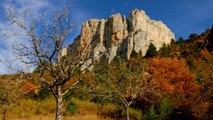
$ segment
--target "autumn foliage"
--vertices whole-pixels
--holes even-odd
[[[153,79],[154,79],[157,85],[161,86],[161,90],[166,93],[172,96],[176,103],[175,106],[178,107],[186,107],[192,105],[194,99],[196,99],[197,95],[198,92],[199,94],[199,86],[196,82],[195,84],[195,75],[191,74],[190,73],[189,69],[187,66],[186,62],[182,59],[178,59],[174,58],[175,59],[167,58],[163,58],[159,59],[153,58],[151,59],[150,60],[150,66],[149,64],[148,72],[153,75]]]
[[[37,86],[29,82],[28,82],[24,84],[22,88],[24,93],[36,93],[37,91]]]
[[[68,101],[70,100],[69,94],[70,95],[81,100],[86,100],[87,104],[91,104],[93,106],[101,106],[96,109],[107,107],[100,111],[105,111],[104,116],[111,117],[114,119],[121,119],[125,117],[129,119],[138,120],[136,119],[150,120],[162,120],[166,119],[177,120],[213,120],[213,59],[212,44],[211,44],[213,32],[213,29],[200,35],[191,34],[188,40],[180,39],[180,41],[165,45],[157,51],[153,47],[153,43],[147,54],[144,58],[141,53],[132,52],[130,60],[124,60],[116,56],[113,61],[109,64],[103,61],[94,65],[94,69],[91,71],[86,71],[82,72],[77,68],[72,72],[72,76],[70,79],[66,79],[65,83],[60,86],[61,92],[64,92],[71,87],[70,91],[63,98]],[[25,97],[21,98],[17,92],[19,92],[21,96],[33,93],[36,97],[41,98],[48,89],[43,90],[40,88],[44,87],[58,89],[53,87],[54,84],[58,84],[51,76],[50,72],[44,72],[43,77],[48,84],[39,85],[37,80],[40,76],[37,72],[41,69],[37,69],[37,71],[33,73],[25,74],[24,77],[27,81],[23,84],[16,86],[16,82],[21,81],[14,79],[21,75],[9,76],[0,76],[0,79],[5,79],[6,82],[1,81],[0,84],[1,89],[0,94],[8,93],[7,97],[0,95],[0,99],[4,100],[8,103],[14,103],[14,97],[15,99],[17,104],[17,98],[26,99],[31,97]],[[58,69],[56,69],[56,74],[52,74],[56,77],[58,77],[59,73]],[[82,115],[80,109],[77,114]],[[92,109],[88,107],[86,107],[87,111]],[[102,115],[98,111],[96,115]],[[118,105],[118,108],[111,106]],[[57,82],[61,83],[59,78]],[[87,105],[81,103],[84,107]],[[138,112],[133,112],[132,110],[136,110]],[[45,100],[43,99],[35,99],[38,100]],[[7,82],[6,79],[11,81]],[[67,62],[65,58],[63,59]],[[63,78],[64,76],[59,77]]]

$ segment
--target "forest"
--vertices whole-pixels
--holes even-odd
[[[61,84],[61,91],[65,92],[71,85],[73,88],[63,96],[62,118],[67,119],[111,119],[152,120],[165,120],[169,119],[176,120],[188,120],[190,119],[201,120],[213,119],[212,112],[213,104],[212,100],[213,78],[213,57],[212,52],[213,32],[213,28],[211,28],[199,35],[195,34],[191,34],[187,40],[181,38],[176,42],[173,40],[170,45],[164,45],[158,52],[153,44],[150,44],[149,48],[145,57],[141,57],[141,53],[133,53],[130,60],[126,60],[116,57],[111,64],[103,63],[97,63],[92,71],[86,71],[82,72],[79,68],[72,69],[72,76],[63,84]],[[38,66],[36,70],[32,73],[21,73],[10,75],[1,75],[0,92],[0,104],[2,116],[5,116],[5,118],[18,120],[25,119],[31,119],[35,118],[42,119],[48,118],[53,119],[56,107],[54,100],[55,90],[57,86],[51,86],[53,77],[51,71],[45,70],[42,76],[49,84],[40,81],[41,76],[42,66]],[[66,57],[63,58],[66,62]]]
[[[181,37],[177,40],[171,40],[171,44],[164,44],[158,51],[153,43],[150,44],[145,56],[142,56],[142,52],[133,52],[129,60],[123,59],[119,57],[115,57],[111,63],[104,61],[95,64],[92,70],[80,70],[81,59],[82,50],[87,49],[87,45],[80,49],[78,54],[72,52],[73,56],[69,56],[58,57],[64,46],[65,41],[71,33],[75,26],[69,14],[72,7],[65,4],[65,8],[61,8],[60,11],[55,13],[51,19],[53,21],[47,21],[43,15],[40,20],[41,22],[31,19],[30,23],[25,22],[24,18],[28,17],[32,18],[29,13],[28,8],[21,17],[12,9],[7,9],[8,14],[7,18],[11,24],[15,24],[20,30],[15,35],[19,37],[24,34],[26,42],[15,43],[14,48],[14,54],[19,60],[27,65],[37,66],[33,72],[27,72],[19,71],[13,74],[6,74],[0,75],[0,111],[2,120],[71,120],[129,120],[213,120],[213,27],[206,30],[199,35],[194,33],[190,35],[187,40]]]

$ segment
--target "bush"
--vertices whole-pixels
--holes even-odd
[[[138,110],[130,108],[129,110],[130,118],[132,120],[141,120],[142,118],[142,114],[141,110]]]
[[[24,96],[27,98],[34,100],[44,100],[50,97],[50,91],[43,86],[39,87],[39,89],[35,92],[31,92]]]
[[[173,112],[172,107],[172,106],[168,100],[167,99],[163,99],[160,103],[159,106],[156,106],[152,105],[147,113],[144,118],[146,119],[144,120],[157,120],[155,119],[160,120],[164,120],[168,119]]]
[[[155,109],[154,106],[155,105],[152,105],[147,113],[144,118],[146,119],[144,120],[156,120],[158,118],[158,114],[157,114]]]
[[[66,106],[66,113],[73,115],[77,112],[77,105],[71,101],[68,101],[68,102]]]
[[[38,98],[37,96],[38,99],[43,100],[50,97],[50,93],[48,89],[47,89],[43,86],[41,86],[38,92]]]
[[[170,102],[166,99],[163,99],[160,103],[160,105],[158,109],[159,116],[161,119],[162,120],[169,118],[169,117],[173,112],[172,106]]]
[[[132,58],[137,58],[138,56],[138,55],[142,54],[142,52],[138,53],[134,50],[133,50],[130,56]],[[140,51],[141,51],[141,50],[140,49]]]

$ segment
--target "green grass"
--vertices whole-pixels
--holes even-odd
[[[69,102],[65,103],[63,110],[63,116],[65,120],[68,119],[81,119],[90,120],[91,117],[95,120],[103,120],[108,119],[106,120],[121,119],[125,119],[125,109],[122,107],[109,103],[103,105],[92,102],[87,101],[83,101],[75,98],[70,98]],[[24,119],[32,120],[36,119],[47,120],[45,119],[50,118],[54,119],[55,107],[55,102],[53,96],[49,98],[41,101],[41,100],[24,99],[15,107],[9,111],[8,111],[7,115],[9,119],[18,120],[26,120]],[[129,110],[130,114],[130,117],[135,120],[140,120],[141,118],[141,111],[135,110],[136,109],[131,109]],[[75,106],[75,109],[71,108],[69,108],[71,111],[71,115],[66,109],[70,102]]]
[[[29,99],[25,99],[21,100],[21,102],[15,107],[8,112],[9,116],[11,115],[12,116],[20,118],[26,118],[30,117],[34,115],[47,115],[55,112],[55,102],[53,98],[52,99],[48,99],[40,101]]]

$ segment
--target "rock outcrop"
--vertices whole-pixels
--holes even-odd
[[[125,59],[130,59],[130,56],[133,51],[137,53],[141,51],[143,56],[145,55],[149,45],[152,42],[156,46],[157,50],[164,44],[170,44],[171,40],[175,38],[174,33],[164,24],[160,21],[156,21],[152,20],[147,16],[143,10],[137,10],[133,10],[128,18],[119,14],[115,14],[111,16],[107,19],[102,19],[100,20],[96,19],[92,19],[85,22],[82,26],[82,30],[80,35],[76,38],[72,44],[68,46],[63,49],[61,55],[69,55],[67,56],[79,54],[81,51],[81,58],[83,59],[85,68],[95,62],[99,62],[103,60],[107,60],[110,63],[116,55]]]

